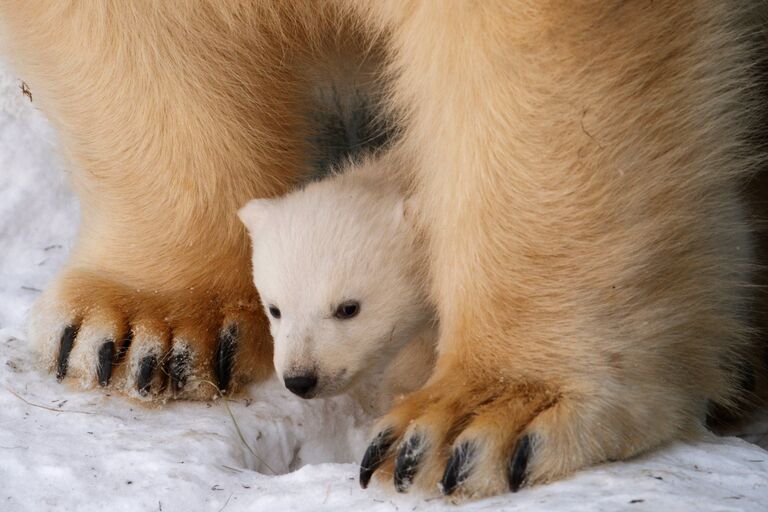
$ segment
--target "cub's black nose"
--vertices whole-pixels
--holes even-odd
[[[308,396],[317,384],[317,377],[314,373],[305,375],[286,377],[284,380],[284,384],[286,388],[295,394],[303,398],[307,398]]]

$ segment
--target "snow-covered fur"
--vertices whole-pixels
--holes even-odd
[[[413,391],[423,383],[431,370],[434,350],[434,312],[427,299],[426,274],[422,246],[406,211],[404,196],[393,177],[396,173],[387,159],[368,158],[359,164],[352,164],[332,176],[277,199],[254,199],[238,212],[250,234],[253,246],[253,278],[268,317],[274,342],[274,363],[278,376],[286,382],[297,377],[316,379],[316,384],[302,391],[305,398],[327,396],[350,390],[368,406],[381,410],[395,394]],[[357,313],[349,318],[338,318],[337,308],[353,303]]]

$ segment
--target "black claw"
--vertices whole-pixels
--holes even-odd
[[[98,351],[97,374],[99,383],[102,387],[106,387],[109,383],[112,371],[112,367],[115,353],[115,343],[111,340],[106,340],[100,347]]]
[[[404,492],[411,486],[424,452],[424,437],[419,434],[415,434],[408,438],[398,453],[395,464],[394,479],[395,487],[398,492]]]
[[[232,324],[220,331],[217,342],[218,342],[214,368],[218,386],[223,394],[227,391],[230,381],[235,359],[239,337],[239,330],[237,324]]]
[[[191,358],[189,352],[185,350],[181,350],[172,355],[169,365],[169,371],[172,389],[175,394],[183,388],[190,373],[190,362]]]
[[[68,361],[70,353],[73,347],[74,341],[77,335],[78,330],[77,326],[70,325],[65,327],[60,340],[60,348],[57,365],[56,379],[60,382],[66,375],[68,367]]]
[[[475,449],[474,445],[469,442],[465,442],[455,448],[445,470],[441,483],[442,491],[444,495],[451,495],[459,485],[463,483],[469,475],[470,471],[470,460],[474,457]]]
[[[517,492],[524,483],[527,475],[527,469],[531,453],[530,435],[524,435],[518,442],[513,455],[509,462],[508,471],[509,486],[512,492]]]
[[[367,448],[361,463],[359,481],[362,488],[366,489],[373,474],[385,459],[390,448],[394,442],[395,438],[393,429],[389,428],[382,431],[377,434]]]
[[[157,357],[154,355],[147,355],[142,358],[139,363],[139,366],[136,377],[137,389],[141,396],[146,396],[150,391],[153,372],[157,364]]]

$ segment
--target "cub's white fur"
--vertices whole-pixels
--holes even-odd
[[[416,231],[409,222],[404,196],[393,176],[392,162],[382,158],[367,160],[280,198],[253,200],[240,210],[239,216],[248,229],[253,245],[253,278],[268,316],[274,343],[274,364],[279,377],[283,380],[299,376],[317,377],[317,384],[305,397],[327,396],[350,390],[368,407],[378,410],[387,405],[393,395],[413,390],[425,381],[432,367],[434,316],[426,295],[420,245]],[[359,302],[359,312],[352,318],[340,319],[335,316],[337,308],[346,301]],[[279,318],[270,312],[270,307],[279,309]]]

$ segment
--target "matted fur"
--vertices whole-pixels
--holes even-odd
[[[737,389],[737,367],[748,347],[746,312],[753,253],[741,190],[759,158],[749,141],[756,116],[753,76],[756,1],[489,0],[463,3],[406,1],[332,2],[37,2],[14,0],[0,6],[9,50],[40,106],[59,129],[83,212],[81,237],[67,269],[42,300],[33,321],[32,337],[53,365],[63,324],[100,324],[88,332],[117,337],[137,315],[159,328],[153,339],[183,339],[195,357],[194,371],[200,379],[209,375],[216,331],[236,312],[259,333],[240,347],[234,371],[239,382],[266,373],[270,351],[265,327],[248,274],[248,243],[234,213],[247,199],[283,193],[298,179],[305,151],[302,102],[310,86],[301,70],[334,47],[364,52],[386,50],[392,102],[404,128],[399,148],[412,159],[414,200],[428,239],[433,292],[441,323],[437,369],[426,388],[410,396],[379,424],[399,434],[423,436],[422,461],[414,483],[433,489],[454,446],[471,441],[476,456],[460,488],[465,495],[485,495],[507,489],[507,463],[523,434],[534,440],[525,480],[530,483],[554,479],[585,465],[629,456],[699,430],[709,402],[732,403]],[[94,380],[92,352],[82,351],[69,368],[86,385]]]

